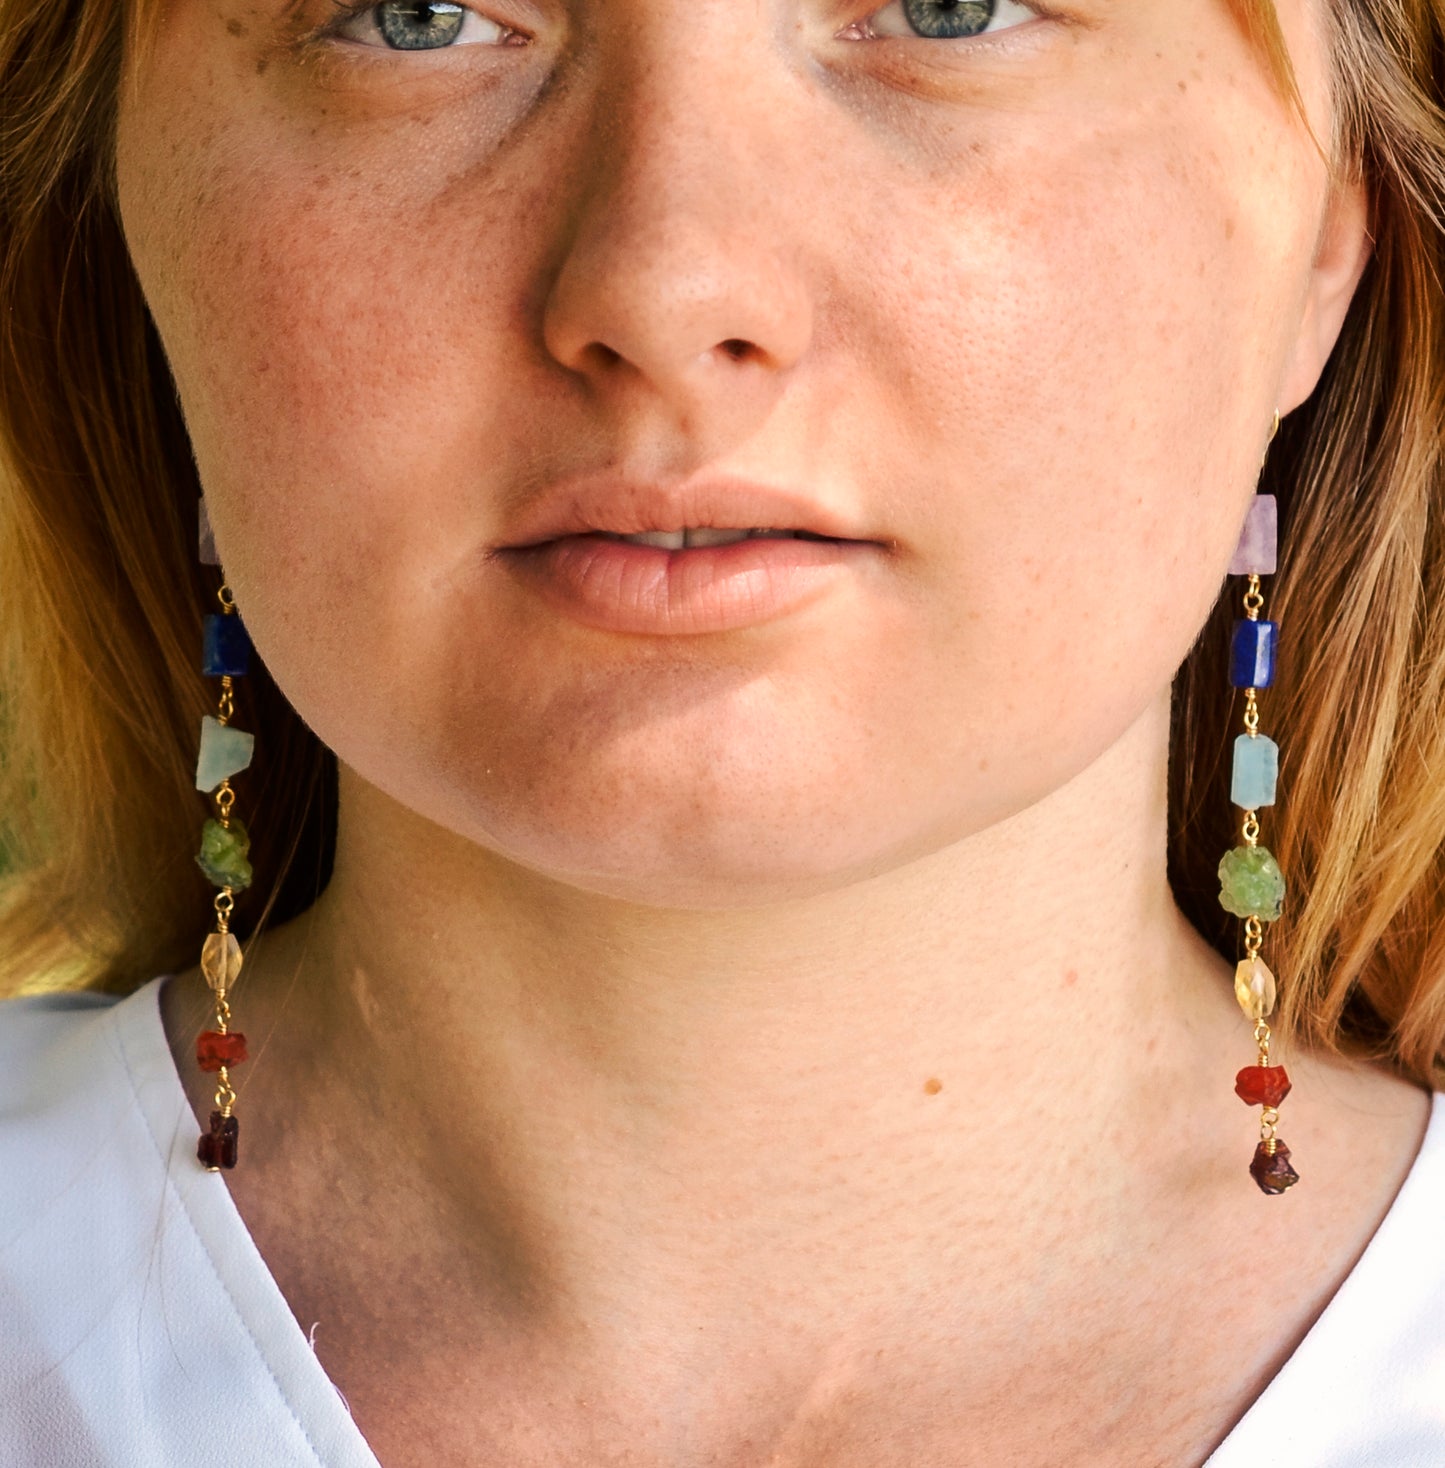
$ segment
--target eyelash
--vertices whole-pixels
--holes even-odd
[[[330,0],[336,13],[314,33],[313,39],[349,39],[343,36],[344,27],[378,9],[382,0]],[[852,23],[836,35],[837,39],[879,42],[894,39],[929,41],[930,37],[880,34],[873,29],[873,22],[880,16],[901,6],[903,0],[889,0],[886,4],[863,19]],[[492,45],[505,46],[530,39],[525,33],[487,16],[469,6],[464,6],[473,14],[499,27],[504,34]],[[1051,18],[1052,13],[1034,0],[1012,0],[1013,4],[1039,19]],[[950,39],[956,46],[960,40],[989,44],[996,33],[983,32],[976,37],[938,38],[946,44]],[[1015,25],[1004,27],[1002,34],[1021,27]],[[456,47],[419,48],[419,49],[448,50]],[[392,49],[385,47],[371,47],[367,49]]]

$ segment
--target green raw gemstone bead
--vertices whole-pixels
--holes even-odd
[[[252,867],[247,859],[250,843],[246,828],[239,819],[232,816],[229,829],[215,819],[208,819],[203,826],[201,849],[196,861],[210,881],[218,887],[229,887],[235,890],[244,890],[250,886],[253,876]]]
[[[1225,910],[1242,918],[1256,916],[1266,921],[1274,921],[1280,917],[1286,889],[1285,879],[1273,855],[1263,846],[1240,846],[1231,851],[1219,862],[1218,873],[1221,884],[1220,901]]]

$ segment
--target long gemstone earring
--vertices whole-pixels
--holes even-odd
[[[248,831],[233,813],[235,795],[229,780],[251,765],[255,736],[233,728],[233,680],[249,672],[251,645],[229,589],[224,583],[218,590],[219,613],[204,616],[203,675],[220,678],[221,687],[217,714],[203,717],[195,787],[213,797],[215,815],[204,822],[198,865],[218,890],[214,902],[216,928],[204,941],[200,967],[215,996],[215,1027],[198,1035],[196,1054],[201,1070],[218,1076],[214,1110],[198,1143],[198,1159],[209,1172],[236,1166],[239,1122],[234,1114],[236,1094],[230,1083],[230,1069],[247,1059],[245,1035],[232,1029],[228,994],[239,976],[243,960],[238,940],[228,929],[237,893],[251,886]],[[199,507],[200,559],[204,565],[219,566],[203,498]]]
[[[1298,1181],[1286,1144],[1277,1136],[1278,1107],[1292,1087],[1284,1067],[1270,1062],[1271,1033],[1268,1021],[1277,999],[1276,979],[1260,955],[1265,924],[1280,918],[1287,884],[1274,855],[1260,843],[1259,810],[1275,804],[1279,764],[1278,745],[1260,732],[1258,691],[1273,685],[1279,625],[1260,616],[1265,604],[1260,579],[1277,571],[1278,507],[1274,495],[1257,493],[1228,574],[1249,577],[1243,600],[1244,616],[1233,623],[1230,678],[1232,687],[1245,690],[1244,732],[1234,742],[1231,799],[1243,812],[1241,843],[1220,862],[1221,903],[1228,912],[1245,920],[1245,957],[1237,966],[1234,992],[1247,1018],[1253,1021],[1258,1062],[1238,1071],[1235,1091],[1248,1105],[1261,1105],[1260,1138],[1249,1171],[1261,1191],[1278,1196]],[[1281,420],[1276,412],[1269,437],[1272,442]]]

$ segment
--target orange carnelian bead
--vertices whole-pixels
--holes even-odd
[[[243,1032],[230,1032],[204,1031],[197,1038],[197,1060],[202,1071],[212,1072],[239,1064],[247,1059],[246,1041]]]
[[[1277,1107],[1290,1091],[1291,1085],[1284,1067],[1254,1065],[1242,1069],[1238,1072],[1235,1088],[1237,1093],[1247,1104]]]

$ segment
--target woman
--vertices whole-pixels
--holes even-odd
[[[1445,644],[1440,454],[1445,6],[1420,0],[1069,0],[707,0],[191,1],[4,3],[6,817],[12,854],[1,951],[13,1001],[0,1010],[6,1463],[645,1465],[1423,1464],[1445,1462],[1445,1124],[1432,1104],[1445,1038]],[[1283,870],[1284,902],[1223,886],[1220,858],[1266,865]],[[1230,785],[1235,738],[1256,782],[1271,738],[1280,750],[1279,800]],[[222,571],[195,562],[196,496],[202,493]],[[1277,499],[1279,572],[1266,566],[1258,490]],[[195,659],[204,614],[223,645],[203,678]]]

